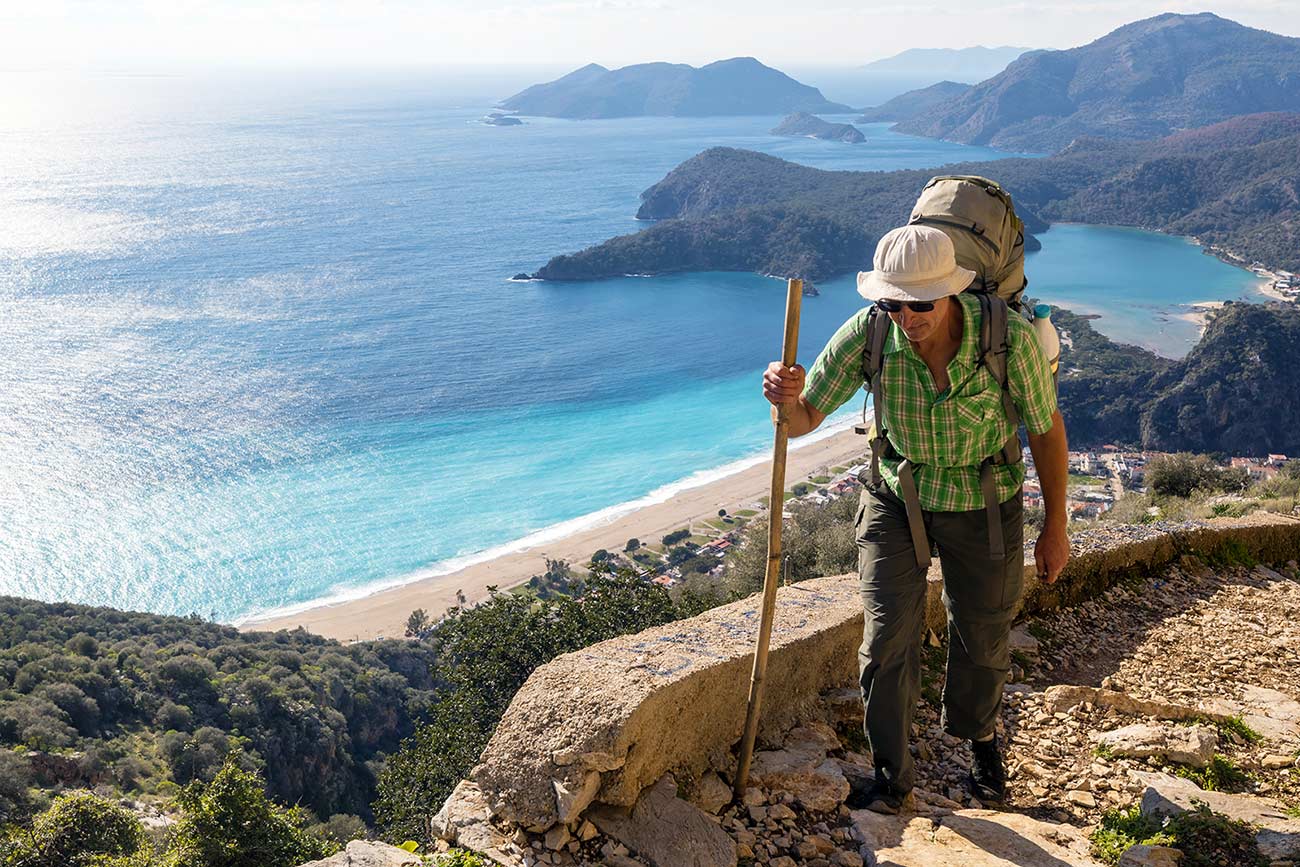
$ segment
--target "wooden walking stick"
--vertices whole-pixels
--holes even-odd
[[[750,765],[758,727],[763,696],[766,667],[781,565],[781,539],[784,505],[784,487],[788,434],[788,408],[786,404],[778,404],[775,428],[769,507],[768,549],[759,632],[755,651],[745,724],[733,789],[737,798],[741,797],[747,785]],[[802,288],[802,280],[788,279],[782,359],[784,367],[792,367],[796,362]]]

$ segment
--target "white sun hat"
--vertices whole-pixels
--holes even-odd
[[[890,231],[880,239],[875,252],[872,270],[857,273],[857,292],[868,300],[931,301],[957,294],[967,288],[977,273],[958,266],[952,241],[941,229],[920,225],[907,225]]]

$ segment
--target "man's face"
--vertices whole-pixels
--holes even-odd
[[[922,342],[936,334],[938,329],[943,328],[953,296],[947,296],[936,301],[934,310],[922,313],[914,311],[905,305],[900,312],[888,314],[893,322],[901,328],[910,342]]]

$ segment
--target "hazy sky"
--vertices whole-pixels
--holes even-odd
[[[880,0],[499,0],[234,0],[224,3],[195,0],[0,0],[0,64],[7,68],[140,67],[211,65],[367,66],[526,63],[571,66],[590,61],[615,66],[652,60],[698,63],[750,54],[769,64],[861,64],[912,47],[962,47],[978,43],[1063,48],[1085,43],[1128,21],[1168,11],[1207,12],[1206,5],[1130,0],[992,0],[976,3]],[[1226,0],[1207,9],[1254,27],[1300,36],[1300,0]]]

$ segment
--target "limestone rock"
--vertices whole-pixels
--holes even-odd
[[[1218,737],[1216,732],[1200,725],[1178,726],[1142,723],[1136,723],[1113,731],[1096,733],[1092,737],[1095,742],[1116,757],[1139,758],[1160,757],[1176,763],[1202,768],[1208,765],[1218,746]]]
[[[345,849],[328,858],[307,863],[301,867],[417,867],[423,863],[419,856],[402,849],[380,842],[355,840],[348,843]]]
[[[563,779],[552,780],[555,796],[557,822],[566,824],[575,821],[587,807],[591,804],[600,788],[601,776],[599,772],[592,770],[582,775],[576,783]]]
[[[706,813],[676,796],[676,784],[671,776],[665,774],[654,786],[642,793],[631,810],[611,805],[598,805],[589,812],[589,817],[604,834],[618,841],[657,867],[737,867],[736,844]]]
[[[1096,800],[1094,795],[1090,792],[1082,790],[1071,790],[1066,793],[1066,799],[1071,803],[1084,808],[1092,808],[1096,807]]]
[[[863,810],[851,813],[855,837],[873,851],[877,863],[900,867],[934,867],[938,865],[960,865],[964,867],[1005,867],[1009,865],[1050,865],[1054,867],[1099,867],[1089,854],[1089,842],[1081,831],[1069,825],[1044,822],[1019,814],[967,809],[936,817],[911,815],[882,816]]]
[[[457,786],[431,822],[431,829],[436,837],[483,854],[489,858],[500,862],[508,840],[492,823],[487,802],[478,786],[471,781],[463,780]]]
[[[1212,811],[1259,826],[1256,838],[1262,854],[1271,861],[1300,857],[1300,820],[1289,817],[1280,804],[1264,797],[1204,791],[1188,780],[1166,774],[1134,771],[1132,776],[1147,787],[1141,799],[1141,810],[1144,815],[1160,816],[1173,815],[1191,808],[1193,801],[1204,802]]]
[[[1024,624],[1018,624],[1011,629],[1009,636],[1009,649],[1013,652],[1017,652],[1036,657],[1040,651],[1039,641],[1030,633]]]
[[[1177,867],[1182,857],[1182,851],[1169,847],[1140,844],[1128,848],[1122,855],[1118,863],[1118,867]]]
[[[1135,698],[1117,690],[1073,685],[1052,685],[1044,691],[1043,698],[1046,711],[1051,714],[1067,713],[1082,704],[1087,703],[1112,708],[1127,715],[1175,721],[1183,721],[1206,718],[1216,721],[1226,721],[1232,714],[1168,702]]]
[[[435,836],[454,843],[456,829],[471,824],[488,821],[490,816],[487,802],[478,786],[467,780],[461,780],[432,820],[432,830]]]
[[[750,771],[750,781],[771,790],[789,791],[806,809],[817,812],[825,812],[836,809],[849,795],[849,783],[836,760],[826,758],[824,752],[783,749],[756,753]]]
[[[844,687],[833,690],[823,697],[831,720],[837,725],[855,725],[860,726],[863,718],[863,705],[860,687]]]
[[[570,831],[566,825],[561,824],[553,827],[546,832],[544,840],[546,847],[551,850],[558,850],[567,845],[571,838]]]
[[[692,801],[707,813],[717,814],[731,801],[733,794],[731,789],[716,773],[709,771],[699,779],[692,794]]]
[[[825,723],[810,721],[790,731],[784,741],[784,747],[788,750],[815,753],[827,753],[841,748],[840,740],[831,727]]]

